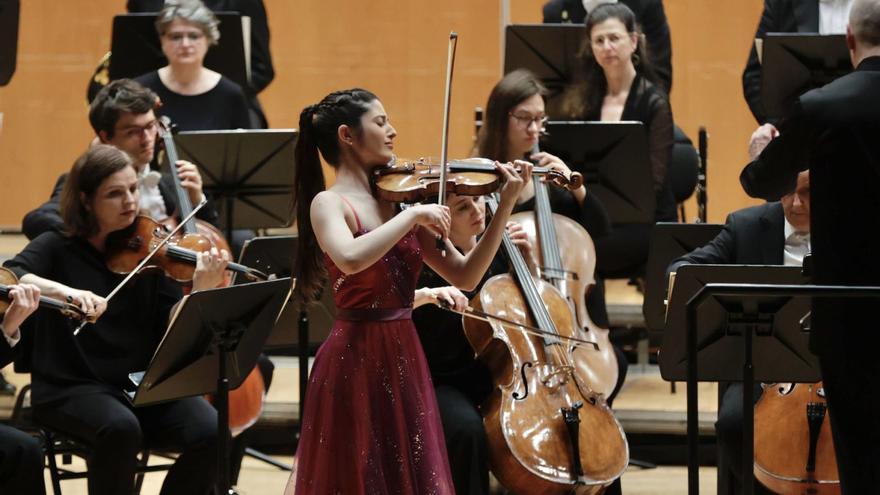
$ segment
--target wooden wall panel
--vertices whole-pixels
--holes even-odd
[[[401,156],[439,155],[447,34],[453,28],[460,36],[453,94],[450,146],[451,157],[467,155],[473,139],[473,107],[482,105],[501,72],[501,1],[489,0],[408,1],[388,0],[357,2],[338,0],[265,0],[270,22],[276,79],[261,97],[273,127],[296,127],[300,109],[332,90],[358,85],[371,89],[381,97],[399,133],[396,149]],[[0,137],[0,194],[3,198],[0,225],[17,227],[24,213],[46,199],[57,174],[66,170],[91,139],[84,97],[87,79],[109,45],[111,17],[124,11],[124,0],[91,0],[87,2],[59,2],[55,0],[23,0],[18,67],[10,85],[0,89],[0,112],[4,112],[4,127]],[[749,204],[735,179],[745,161],[746,141],[755,126],[741,95],[739,79],[762,1],[713,2],[704,0],[665,0],[673,35],[675,78],[672,100],[677,122],[695,138],[698,125],[706,125],[710,131],[710,220],[722,221],[728,211]],[[515,23],[540,22],[541,0],[510,0],[510,20]]]

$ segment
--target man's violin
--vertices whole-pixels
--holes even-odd
[[[58,311],[65,316],[80,321],[91,321],[91,317],[81,310],[78,306],[51,298],[44,296],[40,296],[39,301],[39,307],[46,308]],[[0,267],[0,314],[5,314],[10,304],[9,294],[11,287],[18,284],[18,279],[12,271],[4,267]]]
[[[387,166],[375,170],[373,174],[374,185],[377,195],[386,201],[412,203],[437,195],[440,189],[440,167],[438,161],[427,158],[421,158],[414,161],[397,159]],[[470,158],[448,161],[447,172],[446,189],[448,193],[460,195],[477,196],[489,194],[497,190],[501,184],[501,177],[492,160],[481,158]],[[583,176],[575,171],[568,177],[551,167],[533,167],[533,176],[542,176],[544,180],[564,188],[577,189],[583,184]]]

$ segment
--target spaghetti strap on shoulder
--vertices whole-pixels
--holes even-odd
[[[359,219],[359,217],[355,209],[352,205],[343,195],[336,193],[346,204],[351,210],[355,218],[358,232],[364,231]]]

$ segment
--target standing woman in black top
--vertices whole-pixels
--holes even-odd
[[[182,130],[214,130],[251,128],[247,98],[239,85],[222,75],[204,66],[204,59],[210,46],[219,43],[218,19],[200,0],[176,0],[167,2],[156,18],[156,27],[160,38],[162,50],[168,61],[168,65],[157,70],[138,77],[137,81],[157,93],[163,104],[159,111],[160,115],[166,115]]]
[[[598,121],[642,121],[647,131],[651,170],[656,198],[655,221],[676,221],[675,203],[670,184],[668,169],[674,142],[672,113],[666,94],[655,82],[656,78],[649,62],[643,36],[637,30],[635,17],[632,11],[622,3],[602,4],[591,11],[585,22],[587,34],[580,57],[583,67],[580,82],[567,91],[564,112],[572,119]],[[604,278],[625,278],[643,275],[649,247],[650,225],[638,224],[617,224],[605,238],[596,239],[597,269]]]
[[[58,313],[40,309],[33,319],[32,332],[22,332],[31,362],[34,420],[78,439],[91,447],[88,484],[91,495],[130,494],[133,487],[137,453],[145,446],[172,449],[181,453],[165,479],[161,494],[206,494],[213,490],[217,474],[217,413],[202,397],[193,397],[135,409],[122,391],[133,389],[128,374],[145,370],[167,327],[172,308],[182,296],[181,286],[161,273],[141,273],[128,282],[109,303],[104,297],[124,278],[106,268],[105,248],[108,237],[124,235],[134,224],[138,210],[138,180],[129,155],[112,146],[96,144],[77,160],[70,172],[61,196],[61,210],[67,233],[52,231],[41,234],[5,265],[17,274],[22,282],[36,285],[45,296],[71,302],[99,318],[74,337],[71,323]],[[229,253],[212,251],[198,254],[192,288],[193,292],[220,285]]]

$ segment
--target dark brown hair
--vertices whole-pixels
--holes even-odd
[[[317,104],[308,106],[301,112],[299,122],[299,134],[295,149],[295,161],[296,165],[294,177],[295,197],[292,209],[296,216],[298,232],[298,251],[294,266],[294,273],[297,280],[295,288],[295,300],[304,303],[312,302],[318,297],[326,279],[326,273],[321,254],[311,223],[310,212],[311,203],[317,194],[326,189],[319,154],[333,167],[339,166],[340,148],[337,132],[340,126],[345,125],[357,132],[361,129],[360,119],[367,111],[371,103],[379,98],[365,89],[355,88],[329,94]]]
[[[127,167],[133,167],[133,163],[130,157],[124,152],[110,145],[96,144],[78,158],[69,172],[61,193],[60,202],[60,208],[61,216],[64,222],[64,228],[67,235],[87,238],[98,232],[98,225],[94,214],[86,208],[86,204],[91,202],[97,189],[106,178]]]
[[[494,87],[491,92],[486,106],[485,117],[477,138],[477,156],[502,161],[522,158],[505,156],[508,150],[508,141],[509,115],[513,108],[525,100],[536,94],[544,95],[548,92],[541,82],[529,71],[525,69],[517,69],[504,76]]]
[[[597,63],[592,51],[591,32],[594,27],[610,19],[617,19],[624,25],[628,34],[637,33],[637,46],[631,58],[638,74],[656,84],[657,80],[655,72],[648,58],[648,50],[633,12],[629,7],[621,3],[610,3],[600,5],[591,11],[585,21],[585,37],[578,57],[581,67],[575,84],[569,87],[564,96],[563,112],[568,118],[582,119],[600,107],[607,91],[607,81],[602,67]]]
[[[89,114],[89,120],[96,134],[106,133],[108,139],[112,139],[115,131],[115,127],[122,113],[144,114],[157,108],[157,95],[151,90],[131,79],[119,79],[111,82],[99,91],[90,105]]]

